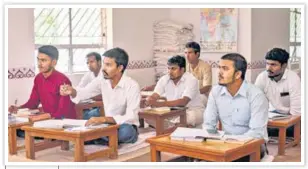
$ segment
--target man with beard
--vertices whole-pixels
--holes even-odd
[[[288,61],[289,57],[289,53],[285,50],[280,48],[274,48],[268,52],[265,57],[266,61],[266,71],[259,74],[256,80],[255,85],[259,87],[266,95],[269,101],[269,111],[272,111],[285,114],[289,114],[294,115],[301,114],[301,90],[300,79],[298,75],[294,72],[288,69],[287,68]],[[268,129],[269,136],[278,136],[278,129]],[[287,129],[287,137],[293,137],[294,130],[294,126],[292,126]]]
[[[245,75],[247,68],[247,63],[245,59],[241,54],[233,53],[223,55],[219,63],[219,85],[214,86],[210,92],[207,107],[204,113],[205,122],[203,124],[203,128],[209,131],[215,131],[219,119],[222,126],[222,130],[227,134],[232,135],[241,135],[268,140],[267,130],[268,114],[268,102],[264,93],[256,86],[245,81]],[[266,149],[266,145],[261,145],[261,158],[263,157]],[[249,156],[246,156],[236,161],[249,161]]]
[[[65,118],[69,118],[76,119],[76,114],[74,106],[69,96],[61,96],[59,92],[60,86],[64,84],[71,84],[71,81],[63,74],[54,69],[57,63],[59,51],[53,46],[47,45],[39,48],[38,51],[37,62],[40,73],[36,76],[34,80],[34,84],[29,100],[24,104],[18,107],[16,106],[10,106],[9,112],[16,113],[19,108],[37,109],[40,103],[41,103],[44,112],[50,113],[51,117],[58,118],[58,119]],[[18,130],[18,136],[23,137],[24,133]]]
[[[212,86],[212,71],[211,66],[207,63],[200,59],[200,55],[201,49],[199,44],[195,42],[189,42],[185,44],[185,48],[186,66],[186,71],[190,73],[195,77],[198,79],[199,90],[201,94],[200,96],[201,98],[202,103],[206,106],[207,100],[207,98]],[[146,86],[141,90],[144,91],[150,91],[154,90],[156,84],[150,86]]]
[[[102,67],[101,56],[99,53],[95,52],[90,52],[92,53],[87,54],[86,59],[87,57],[87,64],[90,71],[90,72],[85,73],[85,75],[84,75],[79,83],[76,88],[84,88],[92,81],[96,78],[99,77],[103,76],[102,73]],[[98,117],[102,114],[100,114],[100,109],[99,107],[95,107],[90,109],[84,110],[83,115],[83,119],[89,120],[91,117]],[[98,95],[93,98],[101,100],[101,95]],[[89,99],[88,97],[87,99]]]
[[[168,61],[168,74],[165,75],[158,81],[153,94],[146,99],[146,105],[154,107],[177,107],[175,106],[184,107],[188,107],[188,110],[186,111],[187,117],[187,124],[193,127],[200,125],[203,121],[202,115],[204,110],[204,106],[201,101],[200,96],[198,81],[191,73],[186,72],[186,61],[184,57],[178,55],[171,57]],[[179,117],[173,118],[166,121],[165,126],[167,127],[171,126],[176,123],[179,123]],[[166,97],[167,101],[157,101],[161,97]],[[146,121],[152,125],[154,125],[154,122]]]
[[[129,56],[122,48],[114,48],[107,51],[103,54],[104,57],[103,64],[104,62],[103,71],[104,78],[96,78],[84,88],[77,90],[68,85],[62,85],[61,87],[60,94],[64,96],[71,95],[73,102],[77,103],[81,100],[95,96],[99,94],[102,94],[104,106],[105,117],[92,117],[87,121],[86,125],[107,124],[119,124],[120,126],[118,130],[118,143],[135,143],[138,138],[137,126],[139,126],[138,113],[140,106],[139,106],[141,97],[140,92],[140,88],[137,82],[131,78],[123,74],[128,64]],[[103,137],[86,143],[87,144],[99,144],[108,145],[108,137]]]

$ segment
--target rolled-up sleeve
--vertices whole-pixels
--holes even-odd
[[[84,88],[78,88],[76,89],[77,93],[76,97],[72,98],[71,96],[71,99],[72,101],[77,104],[82,100],[88,99],[92,97],[96,96],[100,94],[102,94],[101,88],[102,86],[102,78],[96,78],[91,82]]]

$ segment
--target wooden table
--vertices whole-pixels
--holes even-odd
[[[19,146],[17,144],[17,129],[21,129],[22,126],[32,125],[35,121],[45,120],[51,118],[50,115],[51,114],[44,113],[40,113],[40,114],[29,116],[29,122],[24,122],[12,121],[8,123],[8,134],[9,150],[9,154],[14,155],[12,154],[17,154],[17,151],[22,149],[26,146],[23,145]]]
[[[294,115],[290,117],[290,118],[278,120],[269,120],[268,123],[268,127],[271,128],[278,128],[279,130],[279,138],[278,151],[278,155],[284,155],[285,153],[285,148],[299,144],[300,140],[300,132],[301,116],[299,115]],[[286,145],[286,132],[287,128],[293,126],[294,124],[294,141]]]
[[[169,135],[162,135],[158,136],[145,140],[150,143],[151,155],[151,162],[157,162],[161,161],[161,152],[166,152],[200,159],[208,161],[224,162],[228,162],[233,161],[245,156],[250,155],[250,161],[256,162],[260,162],[260,146],[265,143],[263,139],[256,139],[247,143],[242,145],[238,144],[220,142],[216,141],[209,141],[211,140],[200,142],[191,142],[185,141],[171,140]]]
[[[74,157],[74,162],[82,162],[91,160],[98,157],[102,157],[109,156],[109,158],[113,159],[117,158],[118,154],[117,150],[118,148],[118,135],[117,130],[119,127],[119,125],[112,125],[114,126],[109,126],[105,128],[93,129],[86,131],[75,131],[69,132],[62,129],[53,129],[37,128],[29,126],[23,126],[22,129],[25,130],[25,135],[26,157],[30,159],[35,159],[35,152],[45,149],[50,148],[43,145],[40,147],[34,146],[34,137],[45,137],[43,138],[62,140],[62,150],[68,150],[69,141],[74,142],[74,150],[75,148]],[[86,141],[93,140],[105,136],[109,136],[109,148],[89,154],[84,152],[84,142]]]
[[[169,133],[176,129],[178,126],[186,127],[187,123],[186,118],[186,112],[187,108],[185,106],[184,108],[177,110],[172,110],[168,112],[164,113],[150,111],[148,110],[139,112],[140,126],[144,126],[144,119],[152,120],[155,121],[156,127],[155,125],[156,130],[156,134],[157,136],[163,134]],[[178,117],[176,116],[180,116],[180,123],[173,127],[166,129],[164,129],[164,120],[168,118],[174,117]]]
[[[28,125],[30,125],[30,122],[12,122],[8,124],[8,137],[9,153],[10,155],[17,154],[17,151],[24,148],[24,146],[18,146],[17,143],[17,129],[19,129],[23,126]]]
[[[104,116],[104,111],[103,102],[101,101],[96,101],[92,103],[80,103],[75,105],[76,115],[77,113],[77,119],[83,119],[83,114],[84,110],[89,109],[96,108],[94,107],[99,107],[100,109],[101,116]]]

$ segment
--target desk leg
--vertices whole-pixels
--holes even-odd
[[[300,140],[300,127],[301,123],[299,122],[295,124],[294,129],[294,144],[295,142],[294,146],[299,144]]]
[[[260,152],[261,154],[260,149],[259,147],[257,148],[255,148],[255,150],[250,156],[250,162],[260,162]]]
[[[139,121],[140,125],[139,128],[144,128],[145,127],[144,124],[144,118],[140,118]]]
[[[111,150],[109,157],[109,158],[114,159],[116,159],[118,156],[118,134],[117,130],[113,133],[111,133],[113,134],[109,136],[109,146]]]
[[[161,152],[156,150],[156,147],[152,145],[150,146],[151,150],[151,162],[160,162],[161,160]]]
[[[31,136],[31,133],[27,131],[25,131],[25,143],[26,153],[26,157],[30,159],[35,159],[34,143],[34,138],[35,137]]]
[[[75,147],[74,157],[74,161],[77,162],[84,162],[85,160],[84,145],[84,139],[78,138],[77,138],[75,142],[74,149]]]
[[[17,142],[16,129],[11,127],[8,128],[8,133],[9,149],[9,154],[17,154]]]
[[[69,150],[69,141],[62,141],[61,146],[61,150]]]
[[[156,127],[155,125],[156,129],[156,136],[160,135],[164,133],[163,131],[164,129],[164,119],[156,118]]]
[[[286,135],[286,128],[279,128],[279,140],[278,151],[278,155],[284,155],[285,151]]]

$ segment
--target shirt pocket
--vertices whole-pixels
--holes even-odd
[[[238,110],[240,111],[235,111],[232,115],[232,121],[233,125],[238,126],[249,126],[250,114],[250,113],[246,111],[242,111]]]
[[[290,96],[288,95],[286,96],[280,96],[280,101],[281,105],[283,105],[285,107],[290,107]]]

